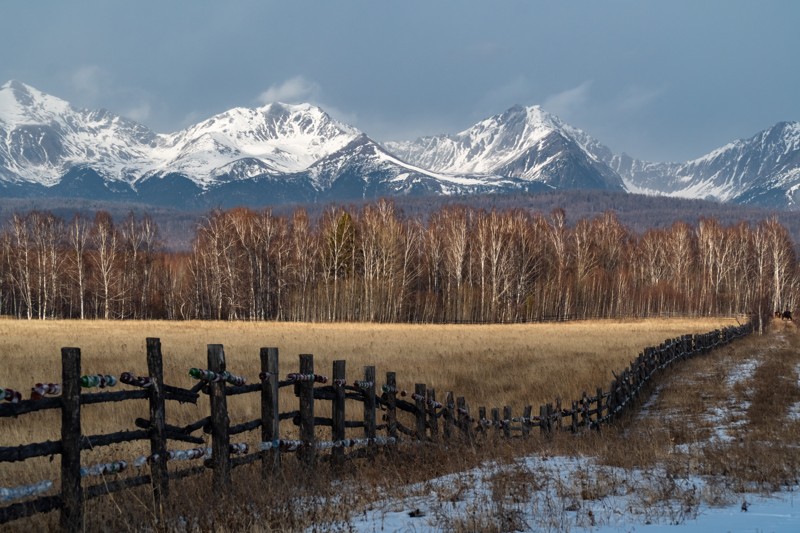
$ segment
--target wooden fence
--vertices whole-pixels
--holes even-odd
[[[510,407],[470,410],[465,398],[447,392],[443,404],[436,400],[436,390],[416,383],[412,394],[397,388],[396,373],[387,371],[383,385],[377,387],[375,366],[364,367],[363,379],[347,382],[345,361],[333,361],[332,378],[316,373],[312,354],[299,355],[299,370],[280,380],[278,348],[261,348],[259,382],[245,385],[244,379],[227,371],[223,345],[208,345],[207,369],[191,369],[189,373],[199,381],[191,390],[164,384],[160,339],[147,338],[148,377],[137,377],[126,371],[118,379],[133,389],[110,392],[81,392],[82,388],[114,386],[118,380],[112,375],[82,376],[80,348],[62,348],[62,385],[36,384],[29,400],[23,400],[18,392],[0,388],[7,401],[0,403],[0,417],[14,417],[43,409],[61,410],[61,440],[0,448],[0,463],[58,454],[61,458],[60,491],[52,495],[52,481],[0,489],[0,503],[23,500],[0,508],[0,524],[60,508],[60,525],[63,530],[76,531],[83,529],[83,501],[141,485],[151,485],[157,509],[170,490],[169,481],[213,470],[212,481],[216,487],[230,484],[232,468],[259,461],[264,479],[278,471],[284,453],[296,452],[300,460],[309,465],[325,460],[336,466],[349,458],[370,455],[380,446],[392,446],[406,442],[434,442],[461,439],[470,441],[492,433],[507,438],[528,438],[536,427],[543,436],[558,430],[578,431],[607,424],[635,402],[644,387],[659,371],[676,362],[703,353],[753,332],[750,323],[697,335],[685,335],[644,350],[627,368],[616,374],[607,391],[601,387],[565,405],[560,400],[540,406],[536,416],[530,404],[516,417]],[[143,399],[149,401],[149,419],[135,419],[137,429],[89,436],[81,432],[81,405]],[[81,466],[81,450],[137,440],[150,440],[150,453],[131,460]],[[210,415],[182,428],[166,423],[165,408],[167,402],[197,403],[201,393],[209,396]],[[238,425],[230,425],[226,400],[231,395],[260,394],[261,417]],[[297,411],[278,412],[279,390],[291,386],[298,403]],[[243,443],[231,443],[231,437],[261,429],[255,450]],[[83,486],[82,479],[125,471],[136,470],[135,474]],[[280,421],[289,419],[298,427],[298,439],[281,438]],[[361,420],[346,419],[346,400],[363,404]],[[168,469],[168,462],[203,459],[198,466]],[[169,440],[201,445],[193,449],[168,450]],[[330,417],[318,416],[318,401],[330,402]],[[319,440],[317,429],[330,426],[330,440]],[[202,429],[211,436],[211,446],[194,433]],[[360,429],[362,437],[346,438],[347,429]]]

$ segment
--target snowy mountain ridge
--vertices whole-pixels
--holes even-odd
[[[453,194],[571,189],[615,190],[688,197],[711,197],[717,200],[795,208],[800,204],[800,124],[783,122],[747,140],[736,141],[688,163],[651,163],[616,154],[587,134],[537,106],[516,106],[479,122],[458,134],[423,137],[414,141],[378,143],[356,128],[337,121],[312,104],[271,103],[257,108],[236,107],[174,133],[155,133],[143,125],[105,110],[74,109],[69,103],[15,80],[0,86],[0,192],[8,196],[60,196],[115,199],[186,205],[224,205],[358,199],[394,195]]]

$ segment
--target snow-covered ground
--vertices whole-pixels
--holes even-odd
[[[696,477],[685,479],[674,478],[662,471],[635,471],[598,465],[591,458],[525,457],[510,465],[487,465],[468,472],[450,475],[405,488],[405,496],[388,498],[375,503],[366,512],[354,517],[349,527],[358,532],[425,531],[481,531],[486,529],[509,531],[640,531],[723,532],[727,531],[774,532],[800,532],[800,485],[784,492],[764,496],[749,494],[732,496],[713,480]]]
[[[659,465],[645,470],[633,470],[600,464],[595,457],[534,456],[520,458],[509,464],[487,464],[469,471],[449,475],[396,490],[351,517],[350,523],[338,525],[344,530],[361,532],[486,531],[659,532],[800,532],[800,485],[789,486],[778,492],[736,492],[742,485],[724,477],[685,474],[677,475]],[[695,422],[710,429],[700,440],[672,445],[675,457],[686,457],[687,463],[702,457],[704,448],[729,445],[746,422],[756,374],[765,354],[747,354],[730,361],[723,382],[728,392],[726,396],[705,402],[691,414]],[[639,416],[668,421],[679,415],[658,403],[665,384],[661,383],[642,406]],[[800,420],[800,404],[787,405],[789,420]],[[800,364],[794,370],[800,388]]]

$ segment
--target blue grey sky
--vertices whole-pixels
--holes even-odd
[[[655,161],[681,161],[694,158],[735,139],[746,138],[782,120],[800,120],[800,1],[674,0],[660,2],[596,0],[397,1],[165,1],[39,0],[0,2],[0,82],[15,78],[86,109],[103,107],[143,123],[158,132],[171,132],[235,106],[256,107],[270,100],[315,103],[379,141],[409,139],[422,135],[457,132],[514,104],[539,105],[608,145],[613,151]]]

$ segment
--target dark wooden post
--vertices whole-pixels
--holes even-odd
[[[331,437],[334,442],[344,440],[345,436],[345,392],[344,385],[346,377],[346,362],[343,360],[337,360],[333,362],[333,385],[335,396],[332,402],[332,420]],[[333,465],[338,466],[344,462],[344,447],[334,447],[332,450],[331,460]]]
[[[396,383],[396,372],[386,372],[386,393],[387,409],[386,420],[388,433],[389,437],[398,438],[397,424],[396,403],[397,388]]]
[[[443,434],[445,440],[450,440],[452,436],[452,432],[454,419],[454,400],[452,392],[448,392],[446,396],[444,409],[445,409],[444,415]]]
[[[416,438],[419,440],[426,440],[426,407],[425,403],[426,389],[426,385],[417,383],[415,387],[416,420]]]
[[[61,438],[62,449],[61,456],[61,495],[63,504],[60,516],[60,527],[61,531],[78,532],[83,531],[83,495],[81,486],[80,463],[81,434],[80,403],[81,352],[79,348],[62,348],[61,352],[62,362],[62,415]]]
[[[572,401],[572,405],[571,412],[572,410],[571,419],[571,429],[573,433],[576,433],[578,429],[578,420],[579,410],[577,401]]]
[[[582,420],[582,426],[588,427],[590,422],[589,405],[588,397],[587,392],[583,391],[581,400]]]
[[[512,412],[510,406],[504,406],[503,413],[503,431],[505,439],[511,439],[511,426]]]
[[[522,437],[526,439],[530,436],[531,421],[532,413],[532,405],[526,405],[523,411],[522,428]]]
[[[213,475],[213,486],[219,490],[230,485],[231,479],[230,475],[231,467],[230,461],[229,420],[225,387],[226,383],[222,381],[215,381],[208,384],[211,409],[212,456],[211,461],[214,470]],[[223,373],[226,369],[226,365],[223,344],[209,344],[207,347],[208,369],[216,373]]]
[[[274,347],[268,348],[260,348],[260,365],[265,379],[262,380],[261,399],[261,441],[275,443],[279,438],[279,349]],[[262,477],[265,479],[279,470],[280,466],[280,450],[278,446],[274,446],[269,450],[262,451]]]
[[[561,398],[557,396],[556,401],[555,411],[556,417],[556,430],[562,430],[562,407]]]
[[[548,435],[548,428],[549,422],[547,409],[547,405],[543,404],[539,408],[540,428],[540,434],[544,436]]]
[[[151,477],[158,516],[161,517],[163,513],[163,500],[168,494],[168,478],[166,450],[165,403],[163,387],[163,365],[160,338],[146,338],[148,373],[152,383],[150,390],[149,404],[150,418],[150,437],[151,455],[158,458],[151,463]]]
[[[307,464],[313,464],[316,460],[315,433],[314,408],[314,400],[313,396],[314,380],[302,381],[296,385],[296,389],[299,399],[300,431],[300,439],[304,442],[298,453],[301,461]],[[314,375],[314,370],[313,355],[309,354],[301,354],[299,373],[302,375]]]
[[[375,395],[376,387],[375,383],[376,379],[376,370],[374,366],[364,366],[364,380],[368,386],[363,391],[365,397],[364,406],[364,436],[373,440],[376,436],[376,400]]]
[[[501,430],[500,423],[499,408],[491,408],[491,416],[492,424],[494,431],[493,435],[495,435]]]
[[[435,441],[438,440],[439,428],[438,420],[436,416],[436,410],[434,406],[436,399],[436,393],[434,388],[427,389],[427,399],[431,402],[428,408],[428,419],[429,421],[431,438]]]
[[[464,397],[457,397],[456,402],[459,423],[461,428],[468,440],[472,441],[472,432],[469,412],[469,408]]]
[[[596,416],[596,420],[597,424],[596,429],[600,430],[600,422],[603,416],[603,404],[604,406],[603,397],[603,392],[602,387],[598,387],[596,390],[597,401],[597,405],[596,409],[597,413]]]
[[[481,434],[487,434],[487,411],[485,406],[480,406],[478,409],[478,426],[477,431]]]

